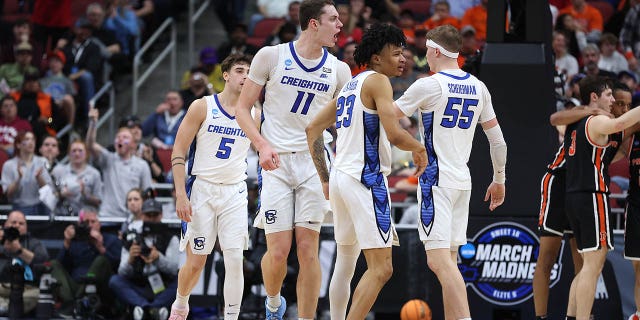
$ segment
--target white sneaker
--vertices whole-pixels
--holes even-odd
[[[144,310],[143,308],[139,306],[135,306],[132,313],[133,317],[134,320],[142,320],[144,317]]]
[[[163,307],[158,310],[158,320],[167,320],[169,316],[169,312],[167,308],[165,307]]]

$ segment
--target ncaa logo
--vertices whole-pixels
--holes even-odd
[[[539,239],[531,230],[520,224],[509,222],[500,222],[488,226],[478,232],[470,242],[460,247],[458,265],[467,286],[471,286],[476,293],[486,301],[500,305],[514,305],[524,302],[533,295],[532,282],[539,250]],[[562,250],[551,271],[550,287],[554,286],[560,279]]]
[[[271,224],[275,223],[277,216],[277,210],[269,210],[265,211],[265,221],[267,224]]]
[[[204,249],[205,243],[205,237],[197,237],[195,238],[194,239],[194,250],[200,250]]]
[[[215,119],[219,118],[220,114],[219,116],[220,111],[216,108],[213,108],[212,111],[212,118]]]

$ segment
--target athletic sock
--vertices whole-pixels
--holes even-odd
[[[281,301],[280,297],[281,297],[280,293],[279,293],[274,296],[271,296],[267,295],[267,305],[269,308],[271,312],[276,312],[280,306],[281,305]]]
[[[181,308],[186,308],[188,305],[188,303],[190,295],[183,296],[178,293],[180,292],[176,292],[176,298],[175,303],[174,303],[176,307]]]

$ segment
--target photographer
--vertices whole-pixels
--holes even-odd
[[[153,318],[166,319],[168,315],[168,308],[173,301],[177,287],[177,276],[179,265],[179,256],[178,252],[179,240],[177,236],[169,235],[166,225],[161,224],[162,216],[162,205],[153,199],[146,199],[142,207],[142,219],[132,222],[123,237],[124,246],[118,273],[111,278],[109,285],[116,295],[132,309],[133,319],[142,319],[149,315]]]
[[[114,305],[108,302],[113,299],[108,287],[108,281],[113,272],[115,266],[119,264],[119,253],[122,247],[121,242],[116,235],[101,232],[101,227],[97,211],[93,208],[84,207],[80,212],[78,225],[68,225],[64,231],[64,247],[59,253],[56,261],[51,262],[53,268],[52,275],[60,285],[59,294],[63,304],[58,312],[62,315],[73,315],[76,299],[82,297],[85,292],[85,287],[83,283],[90,281],[96,284],[98,294],[102,300],[103,310],[98,310],[105,313]]]
[[[23,265],[31,267],[37,264],[41,264],[50,259],[47,251],[43,244],[37,239],[30,236],[27,230],[27,222],[24,214],[19,210],[10,212],[4,225],[4,230],[0,234],[2,241],[0,248],[0,311],[0,315],[8,309],[9,296],[10,292],[10,274],[9,267],[11,266],[13,259],[20,259]],[[23,297],[24,305],[24,312],[27,313],[31,311],[36,307],[39,293],[38,287],[32,281],[25,286]]]

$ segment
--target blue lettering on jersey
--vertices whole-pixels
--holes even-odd
[[[463,94],[476,95],[476,87],[473,85],[459,84],[449,83],[448,85],[449,91],[449,93]]]
[[[245,133],[239,128],[228,127],[215,125],[209,125],[207,129],[207,132],[216,133],[227,135],[234,136],[246,137]]]
[[[358,81],[359,80],[355,79],[353,80],[352,80],[346,84],[342,91],[343,92],[355,90],[357,87]]]
[[[325,83],[312,81],[307,80],[288,76],[283,76],[280,82],[282,84],[303,88],[314,90],[322,92],[328,92],[330,85]]]

